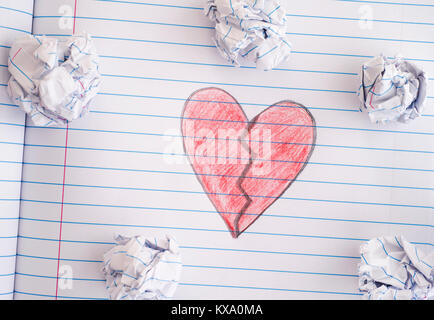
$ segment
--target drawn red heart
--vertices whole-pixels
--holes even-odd
[[[282,101],[267,108],[249,122],[239,103],[228,93],[218,88],[204,88],[193,93],[186,101],[182,117],[182,130],[185,152],[188,156],[194,171],[205,192],[225,222],[233,237],[236,238],[252,224],[262,213],[284,193],[305,167],[313,151],[316,138],[316,128],[314,118],[304,106],[291,101]]]

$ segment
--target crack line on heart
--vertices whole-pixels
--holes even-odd
[[[245,178],[247,173],[250,169],[253,163],[252,151],[250,145],[250,140],[249,131],[251,124],[250,122],[246,131],[245,129],[238,139],[241,146],[245,148],[249,153],[249,163],[245,167],[237,181],[238,188],[243,192],[244,197],[246,198],[246,202],[237,216],[234,223],[235,227],[233,234],[233,238],[237,238],[241,233],[239,229],[239,222],[241,218],[245,213],[248,208],[252,202],[251,198],[242,186],[242,183]],[[244,139],[247,135],[247,140]]]

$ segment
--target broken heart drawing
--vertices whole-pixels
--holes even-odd
[[[199,181],[210,200],[225,222],[233,237],[236,238],[244,231],[272,204],[288,189],[305,167],[314,149],[316,138],[316,126],[314,118],[304,106],[288,100],[279,102],[270,106],[249,121],[240,104],[227,92],[218,88],[204,88],[195,92],[186,100],[182,116],[181,126],[185,152]]]

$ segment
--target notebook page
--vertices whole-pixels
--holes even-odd
[[[10,46],[15,38],[31,32],[32,26],[33,1],[29,0],[22,1],[0,0],[0,7],[0,131],[0,299],[12,299],[14,284],[15,260],[17,244],[19,209],[19,203],[21,186],[22,162],[23,152],[25,116],[10,100],[6,91],[7,84],[10,75],[7,69]]]
[[[171,234],[180,242],[184,270],[175,298],[188,299],[298,299],[359,299],[357,271],[360,244],[374,236],[400,234],[422,247],[432,248],[434,160],[433,155],[434,92],[430,88],[427,115],[410,124],[382,127],[370,124],[366,115],[359,113],[355,91],[358,86],[357,72],[364,61],[382,52],[389,56],[400,52],[434,74],[432,14],[434,7],[406,5],[368,4],[374,19],[372,28],[360,28],[359,19],[366,9],[361,1],[290,1],[288,36],[294,48],[291,60],[276,70],[265,72],[249,68],[232,68],[222,59],[213,45],[211,24],[201,11],[202,2],[197,0],[134,1],[57,1],[37,0],[35,7],[34,33],[39,34],[68,35],[72,30],[59,28],[67,23],[63,15],[70,16],[77,33],[86,30],[94,36],[101,59],[103,85],[89,115],[66,128],[45,128],[27,126],[15,298],[67,299],[72,298],[106,299],[105,284],[100,270],[103,253],[112,247],[114,233],[155,237]],[[196,90],[211,86],[225,89],[239,101],[249,119],[276,102],[289,99],[306,105],[318,124],[316,147],[308,164],[297,180],[264,214],[237,239],[233,239],[202,188],[184,154],[180,126],[184,101]]]

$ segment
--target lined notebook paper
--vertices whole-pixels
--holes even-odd
[[[10,299],[13,295],[15,266],[15,257],[17,245],[17,240],[20,197],[23,149],[25,117],[10,100],[6,92],[6,86],[9,79],[9,74],[7,70],[8,56],[10,45],[15,38],[26,33],[31,33],[32,25],[33,1],[29,0],[21,1],[4,0],[0,2],[0,109],[0,299]]]
[[[87,30],[94,37],[101,59],[103,85],[89,115],[65,128],[40,128],[26,124],[15,290],[15,298],[106,299],[105,283],[100,270],[103,253],[112,247],[114,233],[159,237],[169,233],[180,243],[184,269],[175,298],[186,299],[297,299],[359,299],[357,268],[360,244],[374,236],[400,234],[422,247],[433,247],[434,130],[433,93],[430,89],[427,114],[411,124],[381,127],[370,123],[366,115],[359,113],[355,92],[358,86],[357,74],[363,61],[381,53],[391,56],[399,52],[434,74],[432,5],[408,0],[404,3],[361,1],[287,1],[288,38],[295,48],[290,61],[273,71],[263,72],[250,67],[234,68],[221,58],[212,42],[213,26],[203,14],[200,0],[99,1],[89,0],[52,1],[36,0],[35,4],[33,33],[63,36]],[[183,150],[180,124],[184,101],[196,90],[210,86],[222,88],[237,98],[249,119],[276,102],[290,99],[306,105],[317,122],[317,144],[309,163],[297,180],[255,223],[236,240],[232,238],[195,176]]]

